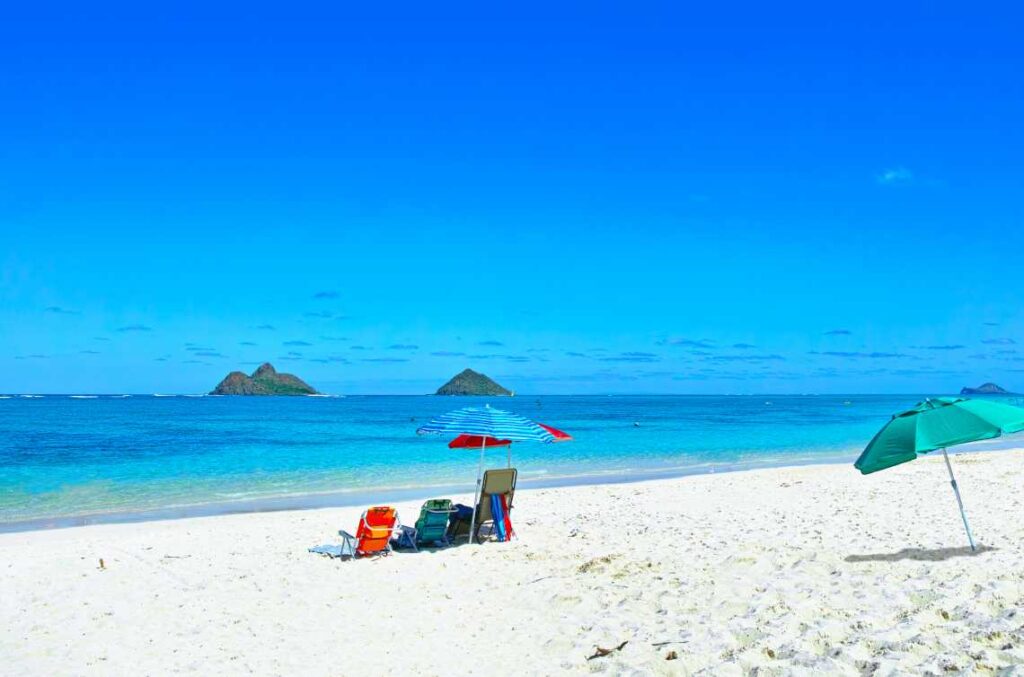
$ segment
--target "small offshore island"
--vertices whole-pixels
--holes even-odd
[[[230,372],[210,394],[215,395],[274,396],[316,395],[320,393],[299,378],[291,374],[277,372],[269,362],[261,365],[251,376],[239,371]]]
[[[436,391],[435,395],[470,396],[514,396],[513,392],[501,386],[486,375],[467,368],[455,376]]]
[[[960,394],[963,395],[1010,395],[1015,394],[1006,390],[1000,386],[994,383],[989,382],[981,385],[975,388],[971,387],[965,387],[961,389]]]

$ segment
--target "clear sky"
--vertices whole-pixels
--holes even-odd
[[[418,393],[430,391],[468,365],[523,393],[945,392],[989,380],[1024,391],[1024,231],[1024,15],[1010,3],[962,9],[856,3],[847,9],[811,4],[632,3],[533,5],[385,3],[379,14],[342,6],[115,7],[6,9],[0,36],[0,392],[196,392],[208,390],[230,369],[250,370],[265,359],[333,393]]]

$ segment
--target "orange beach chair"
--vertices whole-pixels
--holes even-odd
[[[364,512],[360,519],[358,527],[354,536],[343,530],[338,531],[342,539],[341,556],[358,557],[376,555],[388,555],[391,551],[389,543],[398,522],[398,514],[394,508],[387,506],[379,506],[370,508]]]

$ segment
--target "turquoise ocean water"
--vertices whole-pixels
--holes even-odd
[[[575,441],[556,444],[521,443],[512,446],[513,464],[519,468],[521,487],[602,482],[806,463],[850,462],[890,415],[913,405],[921,396],[603,396],[487,398],[458,398],[377,396],[270,398],[48,395],[41,397],[10,396],[0,399],[0,530],[236,511],[369,503],[472,489],[476,466],[475,451],[449,450],[444,439],[415,435],[416,426],[445,411],[486,402],[571,432]],[[487,467],[504,466],[505,450],[489,450]]]

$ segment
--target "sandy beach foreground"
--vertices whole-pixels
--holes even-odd
[[[1024,664],[1024,576],[1022,500],[1024,457],[1013,451],[958,456],[954,462],[981,552],[970,555],[940,456],[864,478],[849,465],[785,468],[614,485],[521,491],[513,514],[520,540],[344,563],[306,553],[307,546],[330,541],[338,528],[354,529],[360,510],[347,508],[212,517],[0,535],[0,662],[6,675],[121,674],[551,674],[560,673],[711,674],[861,674],[986,672]],[[588,661],[596,647],[615,648],[622,650]],[[397,506],[411,522],[419,503]]]

